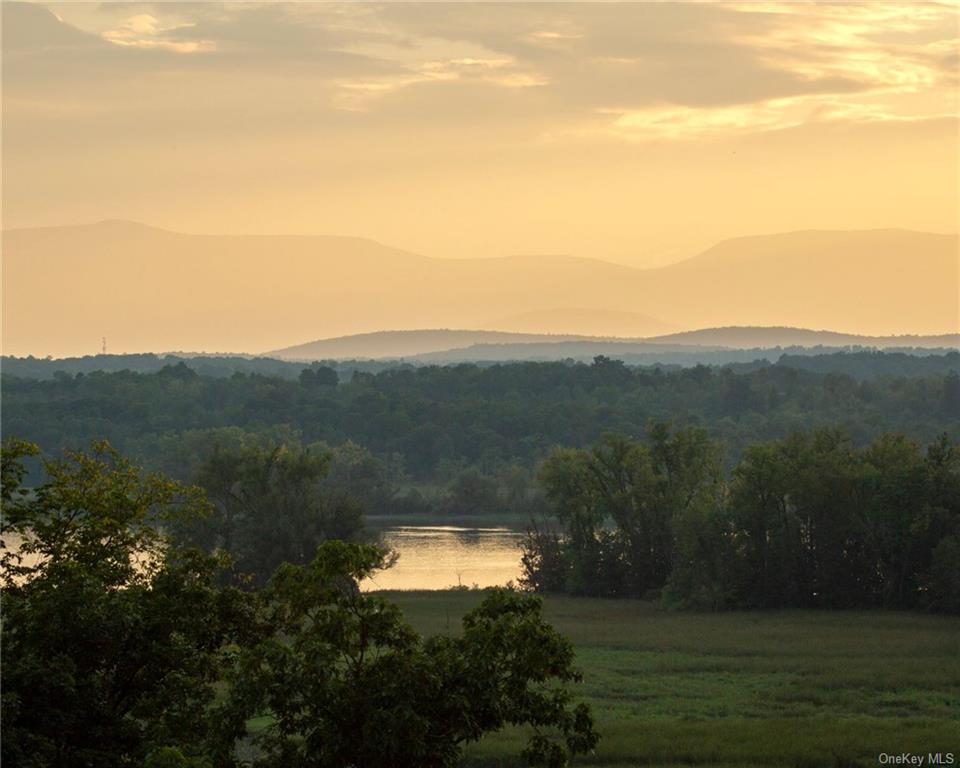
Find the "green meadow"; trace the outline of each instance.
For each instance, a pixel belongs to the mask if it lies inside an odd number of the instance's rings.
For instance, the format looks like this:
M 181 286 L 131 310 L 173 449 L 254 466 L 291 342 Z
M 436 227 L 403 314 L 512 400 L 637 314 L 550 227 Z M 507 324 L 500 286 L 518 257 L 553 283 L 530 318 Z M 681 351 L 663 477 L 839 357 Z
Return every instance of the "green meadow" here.
M 901 612 L 861 611 L 782 611 L 710 613 L 669 612 L 649 602 L 562 597 L 545 597 L 545 617 L 573 641 L 584 680 L 574 691 L 591 704 L 602 739 L 596 754 L 579 760 L 578 765 L 629 766 L 769 766 L 828 767 L 877 766 L 879 753 L 951 753 L 960 765 L 960 618 Z M 389 592 L 418 630 L 426 634 L 458 631 L 460 617 L 480 599 L 479 591 Z M 525 738 L 521 731 L 505 731 L 468 748 L 467 766 L 515 766 Z

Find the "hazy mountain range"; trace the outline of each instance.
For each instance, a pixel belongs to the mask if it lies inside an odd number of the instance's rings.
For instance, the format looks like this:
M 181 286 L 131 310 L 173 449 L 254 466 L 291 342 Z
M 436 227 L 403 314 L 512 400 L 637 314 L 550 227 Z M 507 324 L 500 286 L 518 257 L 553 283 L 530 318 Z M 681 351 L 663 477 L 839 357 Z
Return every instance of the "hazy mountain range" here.
M 593 309 L 578 307 L 567 307 L 523 312 L 485 323 L 483 327 L 495 330 L 537 334 L 553 334 L 574 331 L 579 334 L 590 336 L 629 337 L 645 337 L 679 330 L 679 325 L 665 322 L 641 313 L 603 309 Z
M 689 260 L 648 271 L 574 256 L 517 256 L 483 259 L 430 258 L 354 237 L 230 236 L 181 234 L 129 222 L 109 221 L 91 225 L 13 230 L 3 233 L 3 342 L 5 354 L 87 354 L 99 351 L 101 336 L 107 336 L 111 351 L 190 350 L 261 352 L 283 347 L 298 339 L 320 339 L 389 329 L 474 328 L 576 335 L 652 337 L 668 331 L 733 325 L 826 328 L 871 335 L 952 333 L 958 331 L 958 236 L 895 230 L 798 232 L 727 240 Z M 393 355 L 413 354 L 415 350 L 397 346 Z
M 268 352 L 266 357 L 302 361 L 400 358 L 422 362 L 489 361 L 575 358 L 586 359 L 599 355 L 623 358 L 686 355 L 727 350 L 748 350 L 770 352 L 785 349 L 809 348 L 840 349 L 851 347 L 890 349 L 940 349 L 960 348 L 960 334 L 873 337 L 794 328 L 732 327 L 707 329 L 642 339 L 536 334 L 516 334 L 488 331 L 446 330 L 389 331 L 324 339 Z

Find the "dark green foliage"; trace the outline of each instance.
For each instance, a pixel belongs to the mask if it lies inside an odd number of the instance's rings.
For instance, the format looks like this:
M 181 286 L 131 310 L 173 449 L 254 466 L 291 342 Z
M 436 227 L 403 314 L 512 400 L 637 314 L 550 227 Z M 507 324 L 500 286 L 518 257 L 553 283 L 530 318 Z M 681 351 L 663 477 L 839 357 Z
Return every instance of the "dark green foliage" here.
M 566 588 L 574 594 L 641 595 L 664 588 L 673 567 L 675 526 L 698 524 L 700 510 L 715 502 L 719 480 L 719 450 L 703 430 L 685 429 L 672 434 L 664 425 L 654 425 L 648 445 L 610 435 L 590 450 L 556 450 L 544 463 L 540 477 L 548 501 L 552 502 L 567 534 L 562 545 L 567 566 Z M 531 583 L 556 580 L 530 573 Z M 534 555 L 552 563 L 552 554 Z M 536 545 L 531 539 L 528 550 Z
M 301 386 L 309 388 L 320 387 L 336 387 L 339 381 L 338 375 L 335 369 L 323 366 L 312 368 L 306 368 L 302 370 L 298 378 Z
M 235 637 L 250 617 L 246 598 L 234 590 L 223 590 L 214 585 L 221 563 L 215 558 L 195 552 L 170 553 L 154 524 L 206 512 L 206 504 L 196 490 L 179 486 L 153 474 L 145 476 L 105 445 L 98 445 L 90 454 L 69 454 L 61 461 L 46 463 L 49 480 L 29 494 L 18 488 L 18 460 L 32 449 L 21 443 L 6 444 L 3 457 L 4 541 L 15 546 L 3 553 L 3 764 L 26 766 L 99 767 L 139 765 L 153 752 L 153 765 L 166 765 L 154 750 L 177 747 L 186 756 L 182 765 L 203 765 L 187 760 L 203 753 L 213 742 L 231 736 L 208 717 L 226 641 Z
M 189 757 L 184 755 L 182 751 L 174 747 L 164 747 L 149 753 L 143 768 L 212 768 L 212 762 L 208 757 L 204 756 Z
M 960 418 L 960 376 L 956 372 L 952 372 L 943 378 L 942 411 L 947 417 L 954 418 Z
M 749 605 L 756 601 L 765 606 L 784 605 L 847 607 L 872 602 L 878 585 L 872 570 L 872 552 L 868 551 L 868 530 L 864 502 L 866 466 L 843 433 L 833 430 L 820 430 L 809 435 L 798 434 L 772 447 L 772 456 L 747 455 L 735 471 L 729 517 L 733 525 L 732 537 L 746 563 L 744 571 L 751 584 L 740 588 L 740 600 Z M 771 458 L 779 487 L 771 487 L 762 464 Z
M 940 611 L 960 614 L 960 535 L 955 534 L 941 539 L 932 552 L 928 580 L 929 602 L 932 607 Z
M 542 620 L 539 598 L 497 589 L 464 618 L 460 637 L 438 636 L 425 641 L 404 621 L 398 608 L 377 595 L 359 591 L 358 582 L 385 565 L 386 553 L 376 547 L 328 541 L 319 548 L 316 558 L 307 566 L 281 565 L 263 596 L 263 626 L 269 629 L 261 641 L 243 652 L 237 663 L 230 705 L 238 722 L 259 711 L 270 711 L 274 723 L 255 738 L 262 754 L 256 765 L 376 768 L 383 766 L 425 768 L 456 765 L 463 745 L 508 725 L 531 725 L 535 731 L 523 755 L 531 765 L 563 766 L 570 755 L 590 751 L 598 741 L 587 709 L 572 706 L 564 684 L 575 680 L 572 646 Z
M 761 398 L 752 389 L 750 377 L 743 375 L 736 375 L 724 370 L 723 383 L 722 407 L 725 414 L 736 417 L 752 410 L 760 410 L 763 404 Z
M 564 532 L 560 536 L 531 531 L 524 552 L 525 582 L 537 589 L 591 594 L 639 596 L 666 585 L 665 597 L 674 604 L 702 607 L 920 607 L 956 612 L 960 572 L 957 543 L 960 532 L 960 450 L 944 435 L 925 451 L 902 435 L 886 435 L 859 451 L 841 429 L 823 429 L 792 435 L 783 441 L 747 447 L 727 483 L 720 480 L 718 451 L 702 433 L 686 430 L 669 437 L 664 425 L 653 425 L 647 445 L 610 437 L 591 450 L 558 450 L 545 462 L 541 480 Z
M 943 431 L 960 440 L 960 412 L 956 412 L 955 379 L 948 373 L 960 367 L 960 355 L 953 353 L 933 358 L 901 355 L 877 377 L 837 371 L 837 361 L 824 363 L 824 371 L 801 370 L 800 365 L 820 358 L 798 358 L 796 365 L 764 364 L 738 373 L 699 367 L 669 371 L 633 368 L 603 357 L 592 363 L 520 363 L 488 366 L 398 367 L 346 377 L 341 365 L 339 386 L 317 386 L 317 375 L 333 380 L 330 368 L 312 367 L 307 386 L 298 381 L 303 365 L 288 379 L 252 374 L 186 376 L 176 365 L 162 373 L 96 372 L 44 381 L 3 376 L 3 428 L 6 433 L 23 435 L 51 454 L 105 437 L 147 464 L 186 479 L 195 468 L 188 455 L 176 466 L 176 442 L 198 432 L 236 428 L 247 434 L 293 430 L 306 445 L 320 440 L 333 447 L 352 440 L 386 463 L 398 458 L 411 480 L 422 483 L 447 482 L 468 467 L 495 477 L 503 466 L 514 465 L 531 472 L 555 445 L 586 447 L 610 432 L 639 437 L 650 419 L 702 426 L 729 448 L 730 462 L 750 443 L 784 438 L 795 430 L 830 424 L 846 427 L 858 447 L 892 429 L 927 442 Z M 862 353 L 864 366 L 888 359 L 881 353 Z M 835 357 L 855 369 L 861 353 Z
M 859 381 L 882 377 L 947 376 L 960 370 L 960 351 L 952 350 L 942 354 L 930 354 L 925 350 L 888 350 L 883 351 L 873 350 L 861 350 L 820 354 L 804 354 L 786 353 L 779 357 L 776 365 L 810 372 L 843 374 Z
M 785 347 L 713 350 L 701 347 L 659 347 L 655 351 L 622 353 L 622 361 L 629 366 L 661 367 L 674 370 L 685 366 L 709 371 L 709 367 L 727 367 L 741 373 L 775 365 L 822 373 L 843 373 L 860 380 L 884 376 L 927 377 L 960 371 L 960 352 L 946 348 L 902 347 L 881 350 L 859 347 Z M 155 373 L 165 367 L 182 363 L 203 376 L 229 378 L 235 374 L 269 376 L 298 381 L 306 364 L 259 356 L 191 355 L 141 353 L 120 355 L 104 354 L 61 359 L 3 356 L 0 363 L 9 376 L 33 379 L 72 378 L 78 374 L 113 372 Z M 412 370 L 429 364 L 421 362 L 361 359 L 315 362 L 310 365 L 311 370 L 328 369 L 336 372 L 340 380 L 349 381 L 355 373 L 377 373 L 388 370 Z M 603 355 L 595 356 L 596 344 L 564 345 L 565 358 L 582 362 L 592 359 L 611 360 Z M 523 360 L 523 349 L 540 349 L 531 359 L 550 357 L 550 346 L 519 346 L 517 360 Z M 477 363 L 488 367 L 495 363 Z M 330 381 L 329 373 L 322 376 Z
M 358 582 L 391 559 L 378 547 L 327 540 L 308 565 L 280 564 L 267 589 L 251 594 L 220 586 L 222 558 L 170 546 L 160 531 L 211 513 L 202 492 L 138 470 L 105 444 L 46 463 L 47 482 L 29 491 L 22 488 L 23 460 L 37 452 L 29 443 L 9 441 L 2 452 L 3 541 L 16 545 L 3 551 L 3 762 L 28 768 L 233 768 L 251 714 L 266 714 L 274 724 L 259 735 L 258 766 L 453 766 L 463 745 L 509 725 L 529 726 L 534 733 L 523 755 L 531 765 L 563 766 L 571 755 L 591 751 L 597 740 L 587 708 L 572 705 L 565 685 L 577 680 L 571 645 L 543 620 L 538 597 L 496 590 L 465 619 L 462 637 L 424 640 L 406 624 L 397 606 L 359 589 Z M 237 497 L 240 514 L 259 504 L 288 513 L 300 506 L 312 510 L 310 490 L 326 468 L 327 455 L 279 448 L 250 450 L 231 456 L 240 468 L 232 474 L 226 454 L 216 454 L 211 476 Z M 267 534 L 270 520 L 260 516 L 257 522 Z
M 730 490 L 730 505 L 733 528 L 738 532 L 738 555 L 743 569 L 739 576 L 746 600 L 760 607 L 770 607 L 785 603 L 789 604 L 798 599 L 797 586 L 793 581 L 797 566 L 796 557 L 800 534 L 799 523 L 788 507 L 786 500 L 786 487 L 789 479 L 784 474 L 777 446 L 757 445 L 748 448 L 733 473 Z
M 234 448 L 217 449 L 200 466 L 195 479 L 213 503 L 213 512 L 202 519 L 192 519 L 173 528 L 177 541 L 206 549 L 221 549 L 231 556 L 238 574 L 262 586 L 277 566 L 284 562 L 302 564 L 311 560 L 320 542 L 330 538 L 349 539 L 356 537 L 362 528 L 362 510 L 354 497 L 340 489 L 324 490 L 322 485 L 329 470 L 332 455 L 321 447 L 302 447 L 297 442 L 266 443 Z
M 4 518 L 8 521 L 17 514 L 17 510 L 23 502 L 23 497 L 28 493 L 21 487 L 27 472 L 24 461 L 29 457 L 39 456 L 40 451 L 39 447 L 29 442 L 17 439 L 9 439 L 4 442 L 0 451 L 0 497 L 4 503 Z
M 449 495 L 444 504 L 446 513 L 456 515 L 489 514 L 496 513 L 500 508 L 500 501 L 497 482 L 492 478 L 484 476 L 474 470 L 467 470 L 458 475 L 451 485 Z
M 349 441 L 330 449 L 322 443 L 316 447 L 329 453 L 330 459 L 329 469 L 321 483 L 321 491 L 330 497 L 354 499 L 367 514 L 386 514 L 390 512 L 396 498 L 398 486 L 406 480 L 400 456 L 393 456 L 382 459 L 375 457 L 368 449 Z
M 568 590 L 568 575 L 569 565 L 565 542 L 562 536 L 547 525 L 540 525 L 532 519 L 526 533 L 526 538 L 523 543 L 521 557 L 521 585 L 535 592 L 546 593 L 560 593 Z
M 235 374 L 273 376 L 296 381 L 304 370 L 304 363 L 261 357 L 218 355 L 214 356 L 140 353 L 116 355 L 104 354 L 60 359 L 2 356 L 2 365 L 6 373 L 13 376 L 35 379 L 71 379 L 76 376 L 99 372 L 116 372 L 155 373 L 166 367 L 183 364 L 202 376 L 228 378 Z M 327 364 L 313 363 L 307 370 L 340 372 L 347 379 L 356 371 L 377 371 L 397 367 L 397 362 L 363 361 L 335 362 L 329 360 Z M 318 380 L 331 381 L 329 373 L 320 373 Z

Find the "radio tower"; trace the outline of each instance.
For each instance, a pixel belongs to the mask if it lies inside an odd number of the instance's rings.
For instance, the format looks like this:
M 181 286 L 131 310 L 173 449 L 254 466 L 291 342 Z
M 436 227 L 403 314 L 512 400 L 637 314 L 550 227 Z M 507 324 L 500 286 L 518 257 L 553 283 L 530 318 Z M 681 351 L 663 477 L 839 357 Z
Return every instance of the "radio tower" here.
M 102 354 L 105 355 L 107 354 L 107 341 L 105 336 L 103 337 L 102 338 Z

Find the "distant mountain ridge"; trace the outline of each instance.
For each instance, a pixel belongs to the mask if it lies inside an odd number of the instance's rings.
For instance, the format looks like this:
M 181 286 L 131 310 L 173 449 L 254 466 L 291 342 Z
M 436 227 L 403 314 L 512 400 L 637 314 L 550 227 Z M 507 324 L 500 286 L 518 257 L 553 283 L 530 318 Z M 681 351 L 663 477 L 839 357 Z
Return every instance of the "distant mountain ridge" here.
M 265 353 L 264 357 L 295 360 L 314 360 L 382 358 L 401 358 L 479 344 L 540 342 L 546 338 L 558 341 L 569 341 L 588 337 L 563 335 L 553 337 L 540 334 L 527 334 L 480 330 L 433 329 L 433 330 L 386 331 L 351 335 L 309 342 Z
M 537 334 L 549 333 L 554 334 L 565 331 L 590 336 L 621 337 L 645 337 L 668 333 L 679 330 L 677 326 L 642 313 L 577 307 L 562 307 L 553 309 L 529 311 L 494 320 L 484 324 L 485 328 Z
M 611 356 L 699 351 L 793 348 L 800 347 L 855 348 L 914 348 L 937 349 L 960 348 L 960 333 L 931 336 L 896 336 L 876 337 L 794 328 L 731 327 L 706 329 L 646 338 L 627 338 L 536 334 L 516 334 L 478 330 L 432 330 L 388 331 L 318 340 L 268 352 L 263 356 L 286 360 L 387 359 L 408 358 L 423 361 L 525 359 L 558 359 L 603 354 Z
M 739 327 L 735 326 L 687 331 L 658 336 L 648 340 L 664 343 L 686 343 L 718 345 L 730 348 L 750 348 L 774 346 L 855 346 L 885 348 L 892 347 L 918 347 L 935 348 L 960 346 L 960 333 L 927 335 L 898 335 L 875 336 L 841 333 L 835 331 L 785 327 Z
M 730 326 L 780 326 L 852 330 L 876 336 L 897 333 L 931 334 L 960 331 L 958 236 L 889 230 L 846 232 L 802 232 L 728 240 L 685 262 L 644 270 L 573 256 L 520 256 L 484 259 L 447 259 L 427 257 L 360 238 L 320 236 L 234 236 L 181 234 L 121 220 L 90 225 L 12 230 L 3 233 L 3 347 L 6 354 L 88 354 L 99 351 L 101 337 L 108 337 L 111 352 L 180 349 L 250 352 L 286 347 L 291 338 L 332 338 L 384 329 L 489 328 L 493 321 L 513 318 L 514 325 L 497 323 L 496 331 L 544 331 L 584 336 L 601 328 L 622 336 L 662 334 L 668 330 Z M 649 331 L 631 323 L 649 322 Z

